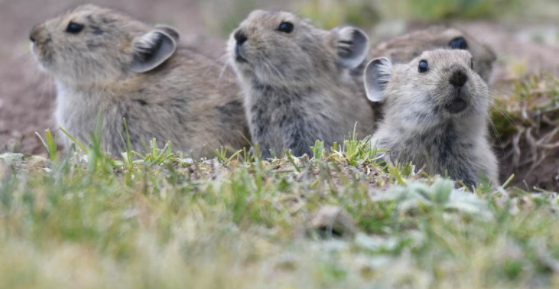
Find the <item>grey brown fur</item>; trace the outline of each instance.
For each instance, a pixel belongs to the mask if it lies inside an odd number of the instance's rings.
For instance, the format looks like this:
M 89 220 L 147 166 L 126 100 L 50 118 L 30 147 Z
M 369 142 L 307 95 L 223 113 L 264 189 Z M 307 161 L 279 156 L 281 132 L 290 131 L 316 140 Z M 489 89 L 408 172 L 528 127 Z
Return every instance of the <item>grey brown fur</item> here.
M 67 12 L 34 28 L 31 35 L 34 42 L 34 52 L 42 68 L 56 80 L 58 90 L 55 116 L 57 123 L 83 142 L 89 143 L 91 133 L 95 132 L 98 118 L 102 123 L 98 130 L 106 148 L 115 156 L 126 150 L 121 135 L 126 135 L 122 119 L 126 119 L 133 149 L 141 151 L 152 138 L 156 138 L 160 145 L 171 140 L 174 149 L 189 153 L 195 157 L 212 157 L 214 150 L 222 146 L 237 150 L 247 145 L 248 130 L 241 98 L 236 83 L 226 77 L 220 78 L 220 67 L 210 60 L 181 47 L 178 43 L 179 34 L 171 28 L 158 26 L 153 27 L 111 10 L 89 5 L 85 5 Z M 86 27 L 78 35 L 65 32 L 70 21 L 82 24 Z M 69 145 L 69 139 L 65 138 L 65 144 Z
M 451 41 L 456 40 L 463 39 L 465 46 L 461 48 L 454 48 L 467 50 L 471 53 L 474 59 L 474 69 L 488 84 L 490 82 L 493 69 L 493 65 L 497 58 L 495 52 L 489 47 L 481 43 L 473 37 L 466 33 L 454 27 L 443 25 L 438 25 L 421 30 L 415 31 L 376 45 L 371 51 L 370 55 L 371 59 L 382 57 L 389 57 L 393 63 L 408 63 L 420 55 L 425 51 L 437 49 L 451 49 Z
M 365 59 L 368 52 L 368 38 L 360 30 L 349 27 L 327 31 L 316 28 L 309 22 L 287 12 L 254 11 L 239 27 L 232 35 L 229 45 L 230 59 L 233 63 L 241 85 L 245 93 L 245 104 L 251 132 L 252 140 L 260 145 L 263 156 L 270 157 L 272 151 L 279 155 L 289 148 L 296 155 L 311 154 L 310 148 L 318 140 L 323 140 L 328 147 L 349 137 L 355 128 L 359 137 L 366 137 L 373 122 L 373 111 L 368 103 L 363 89 L 362 78 L 354 75 L 362 75 Z M 283 21 L 294 24 L 294 30 L 290 33 L 281 32 L 277 29 Z
M 369 98 L 374 101 L 385 101 L 386 116 L 371 140 L 373 146 L 388 150 L 384 157 L 390 163 L 398 162 L 403 163 L 411 162 L 420 167 L 424 167 L 429 174 L 447 174 L 455 180 L 461 180 L 471 188 L 480 182 L 484 176 L 498 185 L 498 172 L 496 158 L 487 139 L 490 98 L 487 85 L 478 74 L 471 69 L 472 57 L 469 52 L 461 50 L 435 50 L 425 52 L 407 64 L 392 64 L 390 60 L 383 58 L 373 60 L 367 68 L 365 79 Z M 421 60 L 427 60 L 430 70 L 420 74 L 418 67 Z
M 437 49 L 455 49 L 468 50 L 472 55 L 474 59 L 474 70 L 488 83 L 490 83 L 494 63 L 497 58 L 495 52 L 489 47 L 481 43 L 466 33 L 453 27 L 445 25 L 436 25 L 425 29 L 414 31 L 378 44 L 371 51 L 370 58 L 386 57 L 390 58 L 393 63 L 408 63 L 426 51 Z M 376 123 L 380 123 L 384 115 L 382 103 L 371 103 L 376 113 L 375 118 Z M 456 46 L 456 41 L 460 44 L 463 46 Z

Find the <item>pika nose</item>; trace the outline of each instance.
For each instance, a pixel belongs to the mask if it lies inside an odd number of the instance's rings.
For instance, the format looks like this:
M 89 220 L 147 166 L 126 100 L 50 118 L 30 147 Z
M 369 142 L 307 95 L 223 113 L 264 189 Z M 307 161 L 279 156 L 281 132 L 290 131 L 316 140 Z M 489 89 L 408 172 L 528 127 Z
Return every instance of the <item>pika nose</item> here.
M 464 86 L 468 80 L 468 77 L 466 73 L 462 70 L 456 70 L 452 75 L 449 80 L 450 84 L 457 88 L 460 88 Z
M 234 37 L 237 42 L 237 44 L 241 45 L 245 43 L 248 39 L 248 37 L 245 33 L 240 30 L 237 30 L 234 35 Z
M 39 31 L 38 26 L 34 26 L 31 31 L 29 38 L 31 42 L 35 43 L 37 39 Z

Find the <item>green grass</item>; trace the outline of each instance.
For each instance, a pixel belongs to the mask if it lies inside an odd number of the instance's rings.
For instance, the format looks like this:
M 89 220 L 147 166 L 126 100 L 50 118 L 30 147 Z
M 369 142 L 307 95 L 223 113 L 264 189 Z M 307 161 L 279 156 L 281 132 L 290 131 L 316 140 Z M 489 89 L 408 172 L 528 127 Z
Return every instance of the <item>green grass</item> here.
M 243 151 L 231 157 L 220 151 L 214 160 L 194 161 L 180 154 L 173 154 L 169 146 L 160 149 L 152 142 L 150 150 L 144 153 L 130 151 L 116 159 L 101 153 L 99 142 L 70 156 L 59 154 L 51 160 L 19 155 L 0 155 L 0 288 L 358 288 L 553 288 L 559 286 L 559 222 L 557 197 L 550 193 L 532 194 L 513 188 L 507 190 L 480 186 L 474 193 L 459 189 L 449 180 L 414 173 L 410 165 L 394 168 L 381 167 L 367 142 L 350 140 L 328 153 L 320 142 L 312 148 L 316 158 L 290 156 L 270 161 L 260 160 Z M 311 227 L 313 216 L 324 206 L 333 206 L 346 211 L 357 232 L 340 236 Z
M 244 150 L 232 156 L 225 150 L 217 150 L 215 160 L 194 161 L 182 154 L 174 154 L 171 145 L 158 149 L 153 141 L 148 152 L 128 151 L 114 158 L 103 153 L 97 138 L 92 146 L 76 142 L 77 153 L 67 156 L 56 151 L 56 136 L 49 131 L 42 137 L 49 159 L 12 154 L 0 155 L 0 288 L 270 288 L 287 289 L 306 288 L 559 288 L 559 199 L 556 194 L 545 192 L 531 193 L 515 187 L 493 188 L 485 185 L 472 192 L 456 188 L 451 181 L 414 172 L 412 165 L 384 168 L 377 162 L 376 153 L 365 142 L 349 140 L 328 152 L 320 142 L 313 147 L 313 158 L 288 156 L 272 161 L 261 161 Z M 502 1 L 425 1 L 405 0 L 378 2 L 356 0 L 342 4 L 338 1 L 329 1 L 334 8 L 326 9 L 312 0 L 289 7 L 329 29 L 343 22 L 366 27 L 380 19 L 399 17 L 433 20 L 455 17 L 495 17 Z M 541 76 L 515 82 L 513 93 L 498 96 L 492 113 L 499 140 L 505 143 L 517 137 L 523 140 L 525 131 L 551 125 L 557 118 L 558 84 L 556 79 Z M 311 220 L 324 206 L 334 206 L 345 211 L 356 227 L 356 233 L 341 236 L 312 227 Z M 216 12 L 223 21 L 215 23 L 215 30 L 229 32 L 252 9 L 263 1 L 251 1 L 241 6 L 229 4 Z M 546 140 L 545 132 L 543 145 L 553 145 L 554 134 Z M 401 7 L 395 15 L 385 3 Z
M 349 24 L 361 27 L 368 28 L 377 22 L 383 20 L 403 19 L 429 21 L 437 21 L 455 19 L 489 19 L 502 17 L 504 13 L 517 15 L 525 3 L 520 0 L 394 0 L 390 1 L 352 0 L 348 1 L 334 0 L 307 0 L 295 5 L 300 14 L 311 19 L 321 27 L 332 28 L 342 24 Z
M 340 25 L 352 25 L 367 29 L 372 28 L 374 24 L 382 21 L 401 20 L 413 20 L 425 22 L 435 22 L 457 20 L 506 20 L 514 22 L 532 20 L 548 20 L 555 21 L 559 5 L 553 0 L 414 0 L 307 0 L 299 1 L 289 0 L 285 1 L 269 0 L 208 0 L 201 2 L 204 8 L 205 24 L 214 34 L 221 36 L 228 36 L 251 11 L 256 9 L 292 11 L 303 17 L 309 18 L 319 27 L 326 29 L 331 29 Z

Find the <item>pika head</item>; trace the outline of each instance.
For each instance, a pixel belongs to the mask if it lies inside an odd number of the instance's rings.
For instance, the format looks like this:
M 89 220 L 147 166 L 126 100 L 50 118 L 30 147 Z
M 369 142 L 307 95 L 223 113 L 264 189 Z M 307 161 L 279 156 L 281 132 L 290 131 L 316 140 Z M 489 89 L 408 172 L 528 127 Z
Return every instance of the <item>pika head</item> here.
M 407 64 L 393 64 L 389 58 L 377 58 L 370 62 L 366 69 L 365 76 L 366 89 L 368 98 L 374 102 L 385 102 L 386 116 L 397 114 L 402 122 L 407 122 L 410 126 L 431 127 L 452 118 L 468 117 L 485 118 L 490 103 L 489 90 L 486 84 L 474 70 L 475 66 L 472 56 L 467 50 L 434 50 L 425 52 Z
M 172 28 L 160 26 L 153 28 L 143 23 L 111 10 L 91 5 L 85 5 L 78 7 L 33 28 L 30 37 L 33 53 L 43 69 L 56 78 L 68 84 L 77 84 L 84 85 L 96 83 L 105 83 L 125 78 L 130 75 L 148 72 L 158 67 L 175 53 L 179 34 Z
M 493 65 L 496 60 L 496 55 L 492 49 L 478 41 L 466 33 L 455 28 L 442 25 L 438 25 L 426 29 L 413 32 L 380 44 L 371 53 L 372 58 L 383 57 L 381 56 L 389 57 L 393 62 L 400 63 L 406 63 L 419 56 L 422 52 L 435 49 L 467 50 L 472 54 L 474 61 L 474 70 L 488 83 L 491 76 Z
M 369 41 L 365 33 L 358 29 L 350 27 L 340 28 L 329 31 L 322 30 L 314 27 L 310 21 L 302 19 L 293 14 L 286 12 L 269 12 L 257 10 L 251 13 L 248 17 L 231 36 L 228 47 L 229 54 L 236 70 L 241 76 L 256 80 L 262 83 L 275 83 L 279 85 L 287 85 L 308 84 L 319 78 L 330 76 L 339 78 L 341 73 L 359 66 L 365 61 L 369 48 Z

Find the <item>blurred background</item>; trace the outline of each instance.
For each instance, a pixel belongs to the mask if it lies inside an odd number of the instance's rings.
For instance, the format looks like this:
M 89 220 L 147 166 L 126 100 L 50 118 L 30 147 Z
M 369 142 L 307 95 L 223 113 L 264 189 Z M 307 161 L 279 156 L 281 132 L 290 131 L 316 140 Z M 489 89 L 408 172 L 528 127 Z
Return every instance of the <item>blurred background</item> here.
M 496 51 L 499 58 L 492 83 L 497 101 L 494 116 L 493 138 L 504 164 L 503 175 L 511 173 L 530 175 L 536 170 L 544 177 L 529 180 L 529 184 L 555 188 L 559 180 L 559 155 L 553 141 L 556 137 L 555 112 L 559 87 L 555 78 L 559 69 L 559 1 L 555 0 L 302 0 L 96 0 L 89 1 L 65 0 L 0 0 L 0 152 L 20 152 L 28 154 L 44 154 L 44 149 L 35 134 L 53 126 L 51 108 L 55 98 L 53 82 L 39 72 L 30 54 L 28 36 L 32 27 L 64 10 L 80 4 L 93 3 L 118 9 L 149 23 L 167 24 L 179 28 L 184 44 L 219 61 L 223 60 L 224 42 L 230 32 L 254 9 L 288 10 L 313 20 L 317 26 L 328 29 L 344 24 L 359 26 L 369 32 L 374 43 L 435 23 L 450 23 L 464 30 Z M 536 142 L 545 137 L 546 142 L 543 147 Z M 544 116 L 551 122 L 543 122 Z

